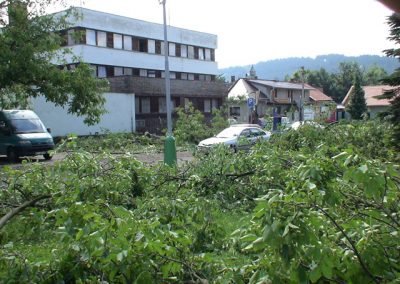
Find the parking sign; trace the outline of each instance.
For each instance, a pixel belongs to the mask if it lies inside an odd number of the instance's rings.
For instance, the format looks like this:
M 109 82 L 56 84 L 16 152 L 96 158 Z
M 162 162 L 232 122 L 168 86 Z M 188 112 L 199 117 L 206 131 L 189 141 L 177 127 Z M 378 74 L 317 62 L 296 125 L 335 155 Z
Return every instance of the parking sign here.
M 247 100 L 247 104 L 249 108 L 253 108 L 255 105 L 255 99 L 253 98 L 248 98 Z

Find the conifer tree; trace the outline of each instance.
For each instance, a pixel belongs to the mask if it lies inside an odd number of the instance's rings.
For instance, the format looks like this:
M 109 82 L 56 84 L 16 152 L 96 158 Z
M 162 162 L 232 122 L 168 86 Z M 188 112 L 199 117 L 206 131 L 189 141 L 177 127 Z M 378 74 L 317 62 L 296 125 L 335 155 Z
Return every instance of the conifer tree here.
M 385 113 L 389 116 L 389 120 L 393 126 L 393 130 L 392 141 L 394 146 L 398 149 L 400 149 L 400 68 L 397 68 L 391 75 L 385 78 L 382 82 L 395 88 L 384 93 L 384 95 L 380 98 L 385 98 L 391 100 L 391 104 L 389 110 Z M 400 45 L 400 13 L 395 13 L 389 17 L 388 23 L 390 27 L 390 35 L 389 39 L 393 41 L 396 45 Z M 394 57 L 400 60 L 400 47 L 385 50 L 386 55 L 389 57 Z
M 361 119 L 363 114 L 367 112 L 367 107 L 365 97 L 365 93 L 360 84 L 360 80 L 359 76 L 355 75 L 354 78 L 354 84 L 351 92 L 350 95 L 349 106 L 348 104 L 347 110 L 350 114 L 352 118 L 357 120 Z

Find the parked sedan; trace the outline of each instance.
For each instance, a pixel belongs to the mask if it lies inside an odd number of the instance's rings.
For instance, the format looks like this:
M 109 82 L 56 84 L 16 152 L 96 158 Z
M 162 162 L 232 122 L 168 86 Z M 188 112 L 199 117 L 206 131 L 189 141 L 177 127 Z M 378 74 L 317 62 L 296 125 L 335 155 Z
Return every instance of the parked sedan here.
M 252 124 L 237 124 L 225 129 L 215 136 L 204 140 L 199 143 L 198 147 L 200 150 L 204 150 L 220 144 L 224 144 L 230 147 L 235 152 L 240 149 L 248 149 L 259 140 L 268 140 L 272 134 L 270 132 L 262 130 L 258 125 Z

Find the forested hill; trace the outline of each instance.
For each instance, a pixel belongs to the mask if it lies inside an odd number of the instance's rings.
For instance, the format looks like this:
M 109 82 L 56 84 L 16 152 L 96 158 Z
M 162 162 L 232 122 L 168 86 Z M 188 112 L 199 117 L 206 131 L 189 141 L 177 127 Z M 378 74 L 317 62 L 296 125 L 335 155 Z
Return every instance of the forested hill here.
M 370 66 L 375 64 L 384 69 L 390 74 L 397 68 L 400 66 L 399 62 L 395 58 L 391 58 L 375 55 L 348 56 L 335 54 L 328 55 L 322 55 L 315 58 L 305 57 L 297 57 L 271 60 L 254 64 L 254 65 L 258 78 L 263 79 L 283 80 L 286 75 L 291 75 L 303 65 L 305 69 L 314 70 L 318 70 L 322 68 L 331 73 L 336 73 L 338 70 L 339 63 L 344 62 L 356 62 L 364 69 L 368 69 Z M 251 65 L 245 66 L 238 66 L 220 69 L 219 73 L 224 76 L 226 80 L 230 80 L 231 76 L 235 76 L 236 78 L 243 77 L 249 72 Z

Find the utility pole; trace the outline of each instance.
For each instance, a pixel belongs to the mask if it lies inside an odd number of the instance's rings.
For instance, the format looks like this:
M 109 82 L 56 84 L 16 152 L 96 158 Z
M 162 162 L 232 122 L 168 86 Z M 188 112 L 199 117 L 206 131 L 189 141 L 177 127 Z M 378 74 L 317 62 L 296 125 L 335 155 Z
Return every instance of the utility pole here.
M 163 5 L 163 17 L 164 39 L 164 44 L 165 66 L 165 86 L 166 98 L 167 120 L 167 136 L 165 141 L 164 150 L 164 163 L 170 166 L 176 164 L 176 150 L 175 139 L 172 134 L 172 121 L 171 106 L 170 83 L 169 61 L 168 58 L 169 54 L 168 50 L 167 30 L 166 15 L 166 0 L 159 0 L 159 3 Z
M 302 66 L 301 69 L 302 87 L 302 91 L 300 99 L 300 109 L 299 120 L 302 121 L 304 120 L 304 89 L 305 73 L 304 66 Z

